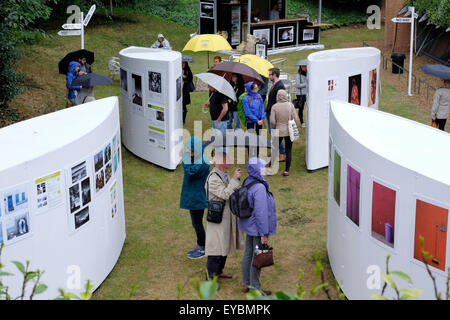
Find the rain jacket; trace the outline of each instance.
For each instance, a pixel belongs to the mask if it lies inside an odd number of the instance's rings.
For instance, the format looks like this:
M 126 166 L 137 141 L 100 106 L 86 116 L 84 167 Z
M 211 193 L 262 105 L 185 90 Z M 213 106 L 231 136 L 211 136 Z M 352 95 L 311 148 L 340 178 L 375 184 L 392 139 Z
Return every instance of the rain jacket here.
M 267 162 L 259 158 L 250 158 L 247 164 L 247 170 L 249 177 L 245 180 L 243 186 L 247 185 L 256 180 L 263 182 L 252 186 L 248 191 L 248 199 L 250 207 L 253 208 L 251 217 L 245 219 L 239 219 L 238 225 L 239 229 L 251 236 L 267 236 L 275 234 L 277 220 L 275 203 L 273 195 L 268 190 L 269 186 L 267 181 L 263 177 L 262 172 Z
M 210 171 L 209 159 L 207 157 L 204 153 L 204 145 L 200 138 L 196 137 L 191 137 L 191 139 L 186 142 L 186 147 L 190 150 L 194 150 L 194 156 L 192 159 L 190 152 L 183 153 L 183 162 L 184 176 L 180 200 L 180 208 L 190 210 L 201 210 L 207 208 L 206 192 L 204 186 Z
M 245 113 L 243 107 L 243 101 L 242 103 L 243 98 L 247 95 L 247 92 L 245 92 L 241 94 L 238 99 L 237 109 L 240 120 L 243 126 L 246 127 L 246 120 Z
M 165 49 L 172 50 L 172 49 L 168 40 L 164 38 L 165 37 L 161 34 L 158 34 L 158 38 L 152 46 L 151 48 L 159 48 L 161 44 L 158 39 L 161 38 L 163 38 L 164 39 L 162 43 L 162 49 Z
M 260 120 L 264 120 L 265 118 L 264 105 L 260 94 L 256 93 L 251 90 L 251 86 L 254 82 L 249 82 L 244 86 L 247 90 L 247 94 L 242 101 L 247 123 L 255 123 Z
M 69 63 L 69 70 L 66 76 L 66 85 L 68 89 L 68 98 L 71 99 L 75 99 L 78 94 L 80 91 L 81 86 L 73 86 L 71 85 L 73 80 L 77 77 L 77 73 L 75 70 L 76 67 L 80 67 L 80 63 L 73 61 Z
M 293 104 L 289 101 L 289 97 L 288 93 L 284 90 L 280 89 L 277 94 L 277 103 L 272 106 L 270 116 L 270 122 L 273 129 L 278 129 L 278 137 L 289 137 L 289 120 L 295 120 L 298 127 L 300 123 L 298 115 Z
M 450 107 L 450 89 L 442 88 L 438 88 L 440 89 L 437 89 L 434 95 L 431 116 L 432 118 L 443 119 L 447 119 L 449 115 Z

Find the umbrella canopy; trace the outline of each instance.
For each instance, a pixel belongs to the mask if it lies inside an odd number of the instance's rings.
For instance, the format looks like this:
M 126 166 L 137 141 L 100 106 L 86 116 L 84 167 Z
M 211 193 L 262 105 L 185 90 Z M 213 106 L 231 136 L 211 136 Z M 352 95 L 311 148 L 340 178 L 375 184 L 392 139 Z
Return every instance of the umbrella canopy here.
M 227 80 L 223 77 L 216 75 L 217 74 L 206 72 L 208 73 L 203 73 L 195 74 L 195 76 L 218 91 L 219 92 L 230 98 L 234 101 L 237 101 L 235 92 L 233 88 Z
M 294 65 L 297 66 L 307 66 L 307 60 L 305 59 L 301 60 L 300 60 Z
M 236 62 L 225 61 L 219 64 L 207 71 L 218 75 L 223 77 L 224 76 L 229 82 L 233 73 L 240 74 L 243 78 L 245 83 L 252 81 L 257 83 L 260 85 L 264 83 L 260 75 L 252 68 L 244 64 Z
M 194 62 L 194 58 L 190 57 L 191 56 L 182 55 L 182 61 L 185 62 L 191 63 Z
M 237 62 L 239 62 L 245 64 L 253 69 L 263 76 L 267 78 L 269 77 L 269 69 L 274 67 L 273 64 L 263 58 L 260 57 L 255 55 L 250 54 L 246 54 L 241 56 L 232 61 Z
M 445 66 L 441 64 L 437 64 L 431 65 L 432 64 L 427 64 L 423 66 L 422 65 L 421 70 L 426 74 L 436 76 L 441 78 L 445 80 L 449 80 L 450 78 L 450 67 Z
M 85 56 L 86 58 L 86 62 L 91 65 L 94 61 L 94 52 L 89 51 L 84 49 L 81 49 L 76 51 L 68 53 L 58 64 L 59 72 L 61 74 L 67 74 L 68 70 L 69 63 L 72 61 L 76 61 L 78 62 L 79 57 Z
M 72 85 L 75 86 L 92 87 L 92 86 L 108 84 L 112 84 L 112 79 L 106 76 L 101 74 L 92 73 L 88 73 L 79 76 L 72 81 Z
M 186 44 L 182 51 L 187 51 L 187 50 L 195 52 L 204 51 L 210 51 L 215 52 L 221 50 L 232 50 L 232 48 L 228 42 L 223 36 L 215 34 L 202 34 L 192 37 Z

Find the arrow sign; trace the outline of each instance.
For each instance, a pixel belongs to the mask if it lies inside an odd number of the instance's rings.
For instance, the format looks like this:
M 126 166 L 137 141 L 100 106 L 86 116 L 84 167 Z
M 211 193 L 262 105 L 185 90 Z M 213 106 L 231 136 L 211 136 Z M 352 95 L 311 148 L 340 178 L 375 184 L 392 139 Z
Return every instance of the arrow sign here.
M 412 19 L 413 18 L 392 18 L 392 21 L 395 23 L 411 23 Z
M 58 35 L 63 36 L 80 36 L 81 34 L 81 30 L 60 30 L 58 33 Z
M 64 29 L 72 29 L 70 30 L 77 29 L 81 29 L 81 24 L 63 24 L 62 27 Z
M 96 5 L 94 5 L 96 4 L 92 5 L 83 22 L 84 26 L 86 27 L 88 24 L 93 14 L 96 9 Z

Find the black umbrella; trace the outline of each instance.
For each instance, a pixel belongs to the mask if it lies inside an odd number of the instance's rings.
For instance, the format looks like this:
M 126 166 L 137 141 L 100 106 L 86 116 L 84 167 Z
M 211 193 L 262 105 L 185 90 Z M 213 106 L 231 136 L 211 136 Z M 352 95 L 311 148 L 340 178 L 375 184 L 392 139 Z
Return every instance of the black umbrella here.
M 88 73 L 79 76 L 72 81 L 72 86 L 77 86 L 90 87 L 98 85 L 111 84 L 112 84 L 112 79 L 106 76 L 101 74 L 92 73 Z
M 94 52 L 89 51 L 84 49 L 81 49 L 76 51 L 68 53 L 58 64 L 59 72 L 61 74 L 67 74 L 69 65 L 71 61 L 75 61 L 78 62 L 78 59 L 83 56 L 86 57 L 86 62 L 91 65 L 94 61 Z
M 442 78 L 442 79 L 446 80 L 450 79 L 450 67 L 445 66 L 441 64 L 437 64 L 431 65 L 432 64 L 427 64 L 423 66 L 422 65 L 421 70 L 426 74 L 427 74 Z

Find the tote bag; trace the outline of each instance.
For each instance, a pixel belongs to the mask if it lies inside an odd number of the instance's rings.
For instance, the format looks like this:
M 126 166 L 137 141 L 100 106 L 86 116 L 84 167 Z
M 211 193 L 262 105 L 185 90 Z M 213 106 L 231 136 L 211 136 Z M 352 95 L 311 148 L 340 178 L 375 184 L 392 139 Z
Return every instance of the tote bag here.
M 288 122 L 288 126 L 290 138 L 292 142 L 293 142 L 299 138 L 299 132 L 298 128 L 294 119 L 290 119 Z

